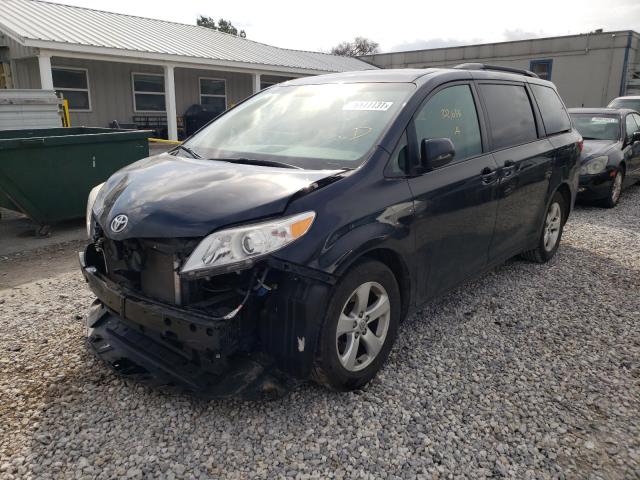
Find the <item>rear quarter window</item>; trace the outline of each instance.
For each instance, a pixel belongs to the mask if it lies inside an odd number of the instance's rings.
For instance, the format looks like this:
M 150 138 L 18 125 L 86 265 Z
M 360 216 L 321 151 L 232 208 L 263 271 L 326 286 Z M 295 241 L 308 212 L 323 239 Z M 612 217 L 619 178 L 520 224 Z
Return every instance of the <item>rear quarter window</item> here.
M 570 120 L 567 112 L 557 93 L 552 88 L 540 85 L 530 84 L 531 88 L 541 113 L 543 122 L 547 135 L 551 135 L 570 130 L 571 126 Z
M 489 119 L 493 150 L 496 150 L 530 142 L 537 139 L 537 131 L 533 112 L 528 94 L 524 86 L 507 84 L 480 84 L 479 88 L 484 99 Z

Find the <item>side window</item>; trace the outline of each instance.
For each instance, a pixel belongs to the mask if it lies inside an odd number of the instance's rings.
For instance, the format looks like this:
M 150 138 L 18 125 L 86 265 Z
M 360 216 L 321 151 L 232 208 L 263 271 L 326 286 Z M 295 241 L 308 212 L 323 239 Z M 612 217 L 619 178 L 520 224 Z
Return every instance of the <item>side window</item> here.
M 531 88 L 540 110 L 547 135 L 550 135 L 561 132 L 568 131 L 571 127 L 569 117 L 563 104 L 555 91 L 551 88 L 540 85 L 530 84 Z
M 534 116 L 529 98 L 524 86 L 503 84 L 480 84 L 480 90 L 485 101 L 490 124 L 490 131 L 493 142 L 493 149 L 496 150 L 529 142 L 537 139 L 537 134 Z
M 389 176 L 403 176 L 409 173 L 410 167 L 408 163 L 407 144 L 407 136 L 404 132 L 396 147 L 386 168 L 385 174 Z
M 482 153 L 482 145 L 478 117 L 472 93 L 469 85 L 456 85 L 444 89 L 438 92 L 423 105 L 416 115 L 414 120 L 417 138 L 419 142 L 423 139 L 440 138 L 449 138 L 455 146 L 455 153 L 454 162 Z
M 638 130 L 638 126 L 635 121 L 632 114 L 628 114 L 630 115 L 627 115 L 625 120 L 626 124 L 626 138 L 628 142 L 630 140 L 633 133 Z
M 632 114 L 637 125 L 638 125 L 638 129 L 640 130 L 640 115 L 633 113 L 635 114 Z

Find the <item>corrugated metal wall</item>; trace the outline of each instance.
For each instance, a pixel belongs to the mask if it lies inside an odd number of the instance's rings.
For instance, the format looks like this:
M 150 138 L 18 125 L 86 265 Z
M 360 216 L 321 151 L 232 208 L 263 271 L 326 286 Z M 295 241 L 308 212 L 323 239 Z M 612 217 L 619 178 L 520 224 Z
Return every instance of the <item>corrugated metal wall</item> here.
M 23 59 L 12 60 L 11 64 L 14 83 L 14 88 L 25 89 L 38 89 L 41 87 L 40 80 L 38 62 L 37 58 L 25 58 Z
M 0 130 L 10 130 L 17 129 L 61 127 L 62 123 L 58 107 L 58 100 L 54 91 L 9 89 L 0 90 Z
M 15 41 L 7 35 L 0 34 L 2 38 L 3 43 L 7 45 L 10 53 L 10 57 L 14 59 L 28 57 L 35 55 L 35 49 L 31 47 L 27 47 L 22 45 Z
M 555 83 L 566 104 L 570 107 L 597 107 L 606 105 L 611 99 L 619 96 L 624 64 L 624 59 L 630 33 L 625 32 L 609 32 L 501 43 L 379 54 L 362 57 L 366 61 L 383 68 L 417 68 L 454 66 L 461 63 L 477 62 L 529 69 L 531 60 L 553 60 L 551 81 Z M 638 34 L 634 32 L 632 44 L 637 45 Z M 628 55 L 633 58 L 633 52 Z

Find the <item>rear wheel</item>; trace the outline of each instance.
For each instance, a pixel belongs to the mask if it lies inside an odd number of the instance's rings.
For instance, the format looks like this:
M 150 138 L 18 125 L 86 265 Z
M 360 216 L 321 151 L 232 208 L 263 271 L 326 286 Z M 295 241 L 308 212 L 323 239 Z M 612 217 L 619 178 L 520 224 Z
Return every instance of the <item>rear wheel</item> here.
M 358 264 L 347 273 L 337 285 L 330 303 L 320 336 L 316 357 L 313 376 L 315 381 L 333 389 L 343 391 L 361 388 L 374 377 L 388 356 L 396 336 L 401 310 L 401 299 L 398 285 L 391 270 L 380 262 L 369 260 Z
M 567 217 L 566 212 L 567 212 L 564 197 L 557 191 L 553 197 L 545 215 L 543 228 L 539 240 L 537 248 L 521 253 L 525 259 L 538 263 L 544 263 L 550 260 L 555 254 L 559 246 L 563 230 L 564 222 Z
M 614 178 L 608 195 L 603 202 L 604 206 L 607 208 L 612 208 L 616 206 L 619 200 L 622 191 L 622 187 L 624 179 L 624 171 L 621 167 L 617 172 Z

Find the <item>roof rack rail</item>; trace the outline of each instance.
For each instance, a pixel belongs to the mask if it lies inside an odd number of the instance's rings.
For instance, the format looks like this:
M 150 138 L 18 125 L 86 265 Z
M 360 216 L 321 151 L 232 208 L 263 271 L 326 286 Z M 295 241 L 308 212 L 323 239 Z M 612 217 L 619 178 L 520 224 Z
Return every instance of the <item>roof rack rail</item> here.
M 498 71 L 510 73 L 514 73 L 523 75 L 535 78 L 540 78 L 537 74 L 529 70 L 497 65 L 493 65 L 480 63 L 463 63 L 452 68 L 467 70 L 485 70 Z

